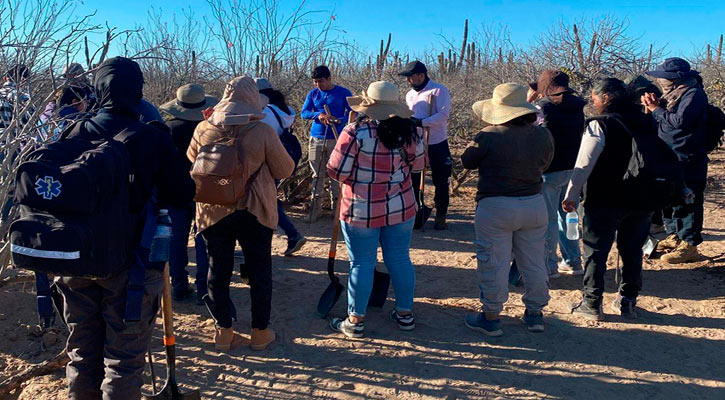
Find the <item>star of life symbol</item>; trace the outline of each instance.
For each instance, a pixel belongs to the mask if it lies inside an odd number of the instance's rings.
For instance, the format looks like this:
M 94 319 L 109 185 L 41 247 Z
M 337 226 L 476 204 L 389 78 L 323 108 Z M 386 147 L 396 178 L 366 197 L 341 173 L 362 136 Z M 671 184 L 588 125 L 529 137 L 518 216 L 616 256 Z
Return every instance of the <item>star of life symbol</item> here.
M 35 190 L 37 194 L 47 200 L 51 200 L 55 197 L 58 197 L 61 193 L 61 189 L 62 185 L 60 181 L 56 180 L 51 176 L 46 176 L 43 178 L 38 178 L 35 184 Z

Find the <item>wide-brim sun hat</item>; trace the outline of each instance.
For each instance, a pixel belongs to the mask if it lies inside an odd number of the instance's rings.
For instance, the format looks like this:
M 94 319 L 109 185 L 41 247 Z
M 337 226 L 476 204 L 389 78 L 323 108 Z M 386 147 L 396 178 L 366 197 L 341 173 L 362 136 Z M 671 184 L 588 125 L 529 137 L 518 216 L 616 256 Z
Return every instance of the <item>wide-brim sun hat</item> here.
M 492 98 L 475 102 L 472 107 L 474 114 L 485 122 L 494 125 L 499 125 L 505 123 L 521 116 L 540 112 L 537 108 L 527 101 L 527 90 L 524 86 L 514 83 L 505 83 L 499 85 L 494 89 Z
M 646 71 L 645 74 L 656 78 L 661 78 L 669 80 L 674 80 L 694 76 L 700 74 L 696 71 L 691 69 L 690 64 L 684 59 L 677 57 L 666 58 L 661 64 L 656 66 L 654 70 Z
M 375 120 L 384 120 L 396 116 L 403 118 L 408 118 L 412 117 L 413 113 L 400 99 L 400 92 L 396 85 L 387 81 L 377 81 L 370 84 L 367 90 L 364 90 L 361 95 L 357 96 L 347 97 L 347 101 L 351 109 L 356 112 L 364 114 Z
M 190 121 L 202 121 L 204 118 L 202 111 L 207 108 L 212 107 L 220 101 L 215 97 L 206 95 L 204 89 L 200 85 L 194 84 L 187 84 L 178 88 L 176 94 L 176 98 L 164 104 L 159 107 L 160 111 L 167 113 L 175 118 Z

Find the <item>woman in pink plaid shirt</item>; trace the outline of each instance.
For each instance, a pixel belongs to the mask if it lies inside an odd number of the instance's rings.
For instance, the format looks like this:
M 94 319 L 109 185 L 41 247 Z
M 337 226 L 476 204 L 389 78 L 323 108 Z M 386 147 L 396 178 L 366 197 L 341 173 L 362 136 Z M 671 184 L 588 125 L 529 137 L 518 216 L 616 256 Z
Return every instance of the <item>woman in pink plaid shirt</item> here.
M 396 299 L 396 306 L 389 316 L 404 330 L 413 330 L 414 322 L 412 312 L 415 274 L 409 253 L 413 225 L 417 209 L 410 174 L 422 170 L 425 164 L 424 144 L 410 119 L 412 112 L 400 101 L 398 88 L 390 82 L 379 81 L 371 84 L 361 96 L 348 97 L 349 106 L 361 115 L 357 122 L 346 126 L 340 136 L 327 166 L 329 177 L 343 184 L 340 218 L 351 266 L 348 287 L 348 318 L 332 318 L 331 328 L 350 337 L 363 337 L 364 318 L 372 288 L 378 243 L 382 246 L 384 261 L 393 283 Z

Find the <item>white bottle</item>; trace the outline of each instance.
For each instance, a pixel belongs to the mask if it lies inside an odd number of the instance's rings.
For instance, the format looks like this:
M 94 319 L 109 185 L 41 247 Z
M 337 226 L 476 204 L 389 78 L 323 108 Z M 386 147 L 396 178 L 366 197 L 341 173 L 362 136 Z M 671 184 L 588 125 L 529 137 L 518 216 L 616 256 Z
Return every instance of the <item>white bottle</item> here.
M 569 240 L 579 240 L 579 217 L 576 211 L 573 211 L 566 214 L 566 226 L 567 228 L 566 235 Z

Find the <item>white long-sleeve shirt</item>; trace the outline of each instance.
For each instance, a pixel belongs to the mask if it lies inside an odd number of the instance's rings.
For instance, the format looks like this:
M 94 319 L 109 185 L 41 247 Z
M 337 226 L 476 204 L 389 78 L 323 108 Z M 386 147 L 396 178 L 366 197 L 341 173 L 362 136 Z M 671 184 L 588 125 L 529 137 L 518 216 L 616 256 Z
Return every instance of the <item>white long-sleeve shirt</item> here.
M 428 84 L 419 92 L 412 88 L 406 95 L 406 102 L 408 106 L 414 113 L 413 117 L 421 119 L 423 126 L 430 129 L 430 135 L 428 141 L 431 145 L 437 144 L 447 140 L 447 122 L 449 118 L 451 106 L 451 101 L 449 92 L 447 88 L 429 79 Z
M 263 111 L 265 117 L 262 121 L 275 129 L 278 135 L 282 135 L 284 128 L 289 128 L 293 123 L 296 116 L 295 112 L 293 108 L 289 106 L 288 107 L 292 114 L 288 114 L 284 112 L 278 107 L 272 104 L 268 104 Z M 278 123 L 277 119 L 273 113 L 270 109 L 272 106 L 279 116 L 282 122 L 282 126 Z
M 565 200 L 570 201 L 578 202 L 583 188 L 605 146 L 605 136 L 600 121 L 593 120 L 588 124 L 583 135 L 576 162 L 566 193 Z

